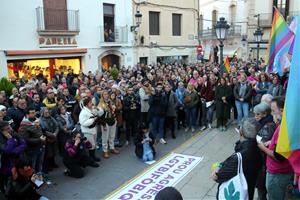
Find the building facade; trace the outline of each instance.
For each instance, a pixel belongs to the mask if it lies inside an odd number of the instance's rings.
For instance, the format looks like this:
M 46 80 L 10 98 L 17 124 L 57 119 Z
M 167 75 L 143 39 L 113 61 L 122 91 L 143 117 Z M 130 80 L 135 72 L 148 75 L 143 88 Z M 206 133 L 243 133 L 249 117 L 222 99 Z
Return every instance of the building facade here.
M 248 5 L 247 1 L 228 1 L 206 0 L 199 0 L 200 4 L 200 38 L 203 46 L 204 52 L 204 58 L 215 62 L 219 62 L 219 46 L 220 42 L 217 40 L 216 33 L 214 27 L 219 19 L 223 16 L 227 22 L 230 26 L 226 39 L 224 42 L 224 56 L 233 57 L 234 55 L 240 58 L 246 57 L 246 44 L 242 39 L 246 37 L 247 33 L 247 27 Z
M 248 39 L 247 37 L 249 57 L 252 58 L 257 58 L 257 44 L 253 34 L 259 25 L 263 31 L 262 41 L 259 46 L 259 57 L 264 59 L 266 53 L 271 27 L 273 15 L 273 7 L 276 7 L 286 19 L 287 23 L 290 23 L 295 15 L 297 15 L 300 10 L 300 0 L 263 0 L 265 1 L 257 0 L 253 1 L 248 1 L 248 5 L 249 9 L 248 16 L 249 23 L 248 24 Z
M 102 70 L 115 64 L 118 66 L 129 66 L 134 64 L 133 51 L 133 35 L 129 28 L 133 24 L 132 11 L 132 1 L 106 0 L 90 0 L 86 1 L 72 0 L 32 0 L 28 1 L 6 0 L 1 3 L 0 12 L 0 76 L 11 77 L 15 76 L 20 77 L 27 72 L 29 76 L 43 71 L 44 75 L 51 76 L 55 70 L 66 71 L 70 68 L 76 73 L 80 70 L 86 72 L 91 71 Z
M 181 62 L 185 63 L 192 62 L 196 62 L 197 55 L 196 52 L 196 48 L 198 44 L 198 40 L 197 38 L 198 34 L 197 30 L 198 8 L 199 4 L 198 0 L 140 0 L 134 0 L 133 11 L 134 24 L 136 24 L 135 14 L 138 12 L 142 14 L 141 20 L 138 27 L 133 31 L 134 35 L 134 42 L 133 55 L 135 63 L 153 64 L 160 63 L 168 63 Z

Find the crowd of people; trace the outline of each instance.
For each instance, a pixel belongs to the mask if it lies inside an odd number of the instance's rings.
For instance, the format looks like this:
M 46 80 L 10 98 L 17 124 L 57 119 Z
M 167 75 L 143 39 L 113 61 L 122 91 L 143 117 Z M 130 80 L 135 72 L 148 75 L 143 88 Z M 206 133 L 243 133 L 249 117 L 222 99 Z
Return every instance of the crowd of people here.
M 265 199 L 267 193 L 272 200 L 274 195 L 277 199 L 283 193 L 279 188 L 283 188 L 293 172 L 287 161 L 275 152 L 283 100 L 278 100 L 279 96 L 284 96 L 287 86 L 288 72 L 284 77 L 280 77 L 276 74 L 266 74 L 264 65 L 257 66 L 253 63 L 232 60 L 230 73 L 221 74 L 217 64 L 207 62 L 187 65 L 176 64 L 166 64 L 148 65 L 138 64 L 134 67 L 120 67 L 116 77 L 111 73 L 112 69 L 102 72 L 74 74 L 71 68 L 66 75 L 56 71 L 54 76 L 50 81 L 41 75 L 32 81 L 25 78 L 10 80 L 15 86 L 9 95 L 4 91 L 0 91 L 0 142 L 1 164 L 0 171 L 1 181 L 0 185 L 2 194 L 9 199 L 38 199 L 43 198 L 36 191 L 37 186 L 34 182 L 58 167 L 57 160 L 61 157 L 65 168 L 64 175 L 79 178 L 84 177 L 84 168 L 88 166 L 93 167 L 99 167 L 100 157 L 107 159 L 114 155 L 120 154 L 121 146 L 136 145 L 135 151 L 138 158 L 144 161 L 154 160 L 155 154 L 155 146 L 159 143 L 166 145 L 169 139 L 176 139 L 178 130 L 182 129 L 186 132 L 195 132 L 198 128 L 202 131 L 208 129 L 217 128 L 221 131 L 227 131 L 231 117 L 236 122 L 236 126 L 241 136 L 241 140 L 237 144 L 235 151 L 242 151 L 242 155 L 250 159 L 244 159 L 245 170 L 250 172 L 246 176 L 249 187 L 249 198 L 253 197 L 254 188 L 256 184 L 259 189 L 260 199 Z M 214 175 L 214 179 L 220 183 L 229 179 L 237 170 L 229 166 L 237 162 L 236 156 L 223 163 L 222 167 Z M 253 123 L 246 123 L 242 120 L 248 118 L 250 111 L 254 112 L 255 118 L 258 123 L 258 134 L 262 136 L 264 143 L 256 143 Z M 260 184 L 256 183 L 258 177 L 262 178 Z M 218 123 L 213 125 L 214 118 Z M 252 169 L 247 169 L 247 165 Z

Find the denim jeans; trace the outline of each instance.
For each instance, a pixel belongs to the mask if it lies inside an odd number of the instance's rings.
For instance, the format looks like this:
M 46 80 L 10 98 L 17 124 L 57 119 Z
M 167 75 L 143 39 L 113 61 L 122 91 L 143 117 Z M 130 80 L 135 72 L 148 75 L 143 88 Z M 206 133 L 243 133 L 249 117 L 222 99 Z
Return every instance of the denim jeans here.
M 286 190 L 288 185 L 288 184 L 292 183 L 293 179 L 293 174 L 272 174 L 267 172 L 266 179 L 266 184 L 268 199 L 273 200 L 281 200 L 285 199 Z
M 28 152 L 28 156 L 31 158 L 32 162 L 33 169 L 35 169 L 35 172 L 42 172 L 44 159 L 45 149 L 46 148 L 42 147 L 41 148 L 36 150 L 30 151 Z
M 209 107 L 207 109 L 206 104 L 206 102 L 202 102 L 201 105 L 201 124 L 202 126 L 206 126 L 209 124 L 207 123 L 212 124 L 214 111 L 215 105 L 213 104 Z
M 150 146 L 149 142 L 147 142 L 143 144 L 143 156 L 142 160 L 145 162 L 148 161 L 152 161 L 154 159 L 152 150 Z
M 236 100 L 235 103 L 237 109 L 238 117 L 238 123 L 240 123 L 242 119 L 242 118 L 250 116 L 249 115 L 249 103 L 247 102 L 243 102 Z
M 186 122 L 187 128 L 194 128 L 196 125 L 196 120 L 197 108 L 195 107 L 186 107 L 185 110 L 186 118 Z
M 156 137 L 157 139 L 157 135 L 159 135 L 159 139 L 163 138 L 164 134 L 164 126 L 165 118 L 163 117 L 158 117 L 156 116 L 152 118 L 151 123 L 151 133 L 155 139 Z

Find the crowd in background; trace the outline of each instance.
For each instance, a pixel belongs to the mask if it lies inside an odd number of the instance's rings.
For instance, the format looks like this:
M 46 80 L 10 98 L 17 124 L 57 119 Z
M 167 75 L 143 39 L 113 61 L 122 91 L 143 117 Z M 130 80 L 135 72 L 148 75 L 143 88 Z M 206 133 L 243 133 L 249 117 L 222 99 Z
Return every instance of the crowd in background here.
M 61 74 L 58 70 L 52 79 L 48 80 L 41 75 L 31 80 L 27 80 L 25 75 L 21 80 L 10 80 L 14 85 L 10 95 L 0 90 L 0 142 L 1 164 L 0 171 L 1 181 L 0 185 L 2 193 L 9 199 L 38 199 L 43 198 L 36 191 L 36 185 L 31 183 L 42 177 L 58 167 L 57 161 L 61 156 L 65 168 L 64 175 L 79 178 L 84 177 L 84 167 L 99 167 L 100 153 L 104 159 L 108 159 L 111 155 L 120 154 L 121 146 L 136 145 L 136 156 L 144 161 L 154 160 L 155 154 L 155 146 L 159 143 L 166 145 L 170 138 L 175 139 L 181 128 L 185 132 L 217 128 L 221 131 L 226 131 L 230 123 L 230 119 L 244 138 L 250 145 L 261 158 L 261 163 L 257 163 L 257 168 L 260 172 L 245 178 L 250 179 L 250 188 L 255 188 L 257 176 L 263 180 L 258 185 L 260 198 L 264 199 L 266 192 L 265 182 L 269 174 L 285 173 L 292 176 L 293 171 L 288 164 L 287 160 L 283 161 L 286 171 L 282 172 L 280 167 L 276 168 L 277 157 L 270 161 L 269 154 L 264 155 L 265 149 L 263 144 L 257 145 L 254 135 L 248 134 L 242 119 L 249 117 L 250 110 L 255 113 L 255 118 L 259 125 L 258 132 L 263 138 L 263 142 L 271 141 L 276 144 L 274 137 L 280 123 L 280 114 L 282 107 L 279 101 L 275 101 L 276 97 L 284 96 L 287 87 L 288 71 L 282 78 L 275 74 L 265 74 L 265 65 L 256 66 L 256 64 L 233 60 L 231 64 L 231 69 L 229 73 L 220 74 L 219 65 L 211 63 L 202 63 L 186 65 L 174 64 L 166 64 L 148 65 L 138 64 L 134 67 L 111 68 L 107 71 L 74 74 L 71 68 L 67 74 Z M 227 177 L 221 179 L 215 178 L 219 182 L 225 181 Z M 271 145 L 269 149 L 274 150 L 276 145 Z M 277 107 L 272 107 L 274 101 Z M 212 122 L 217 121 L 216 125 Z

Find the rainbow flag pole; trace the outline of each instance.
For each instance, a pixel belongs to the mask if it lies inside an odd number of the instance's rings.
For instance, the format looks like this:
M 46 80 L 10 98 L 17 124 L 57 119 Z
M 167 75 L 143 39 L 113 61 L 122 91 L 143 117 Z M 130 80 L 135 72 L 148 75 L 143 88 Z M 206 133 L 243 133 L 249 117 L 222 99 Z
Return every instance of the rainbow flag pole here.
M 298 103 L 300 98 L 300 55 L 300 29 L 299 25 L 296 29 L 295 39 L 293 51 L 292 56 L 292 60 L 290 68 L 290 72 L 287 90 L 286 97 L 285 105 L 283 113 L 276 151 L 288 159 L 294 170 L 297 175 L 300 175 L 300 124 L 299 122 L 300 104 Z M 300 19 L 300 13 L 299 11 L 298 16 L 298 22 Z
M 275 57 L 282 48 L 284 48 L 289 49 L 285 47 L 287 46 L 291 46 L 294 36 L 294 34 L 290 29 L 285 21 L 283 17 L 277 9 L 275 6 L 274 9 L 275 9 L 273 18 L 272 27 L 270 34 L 267 52 L 266 57 L 266 62 L 268 74 L 274 71 L 277 71 L 275 66 L 274 65 L 274 61 Z

